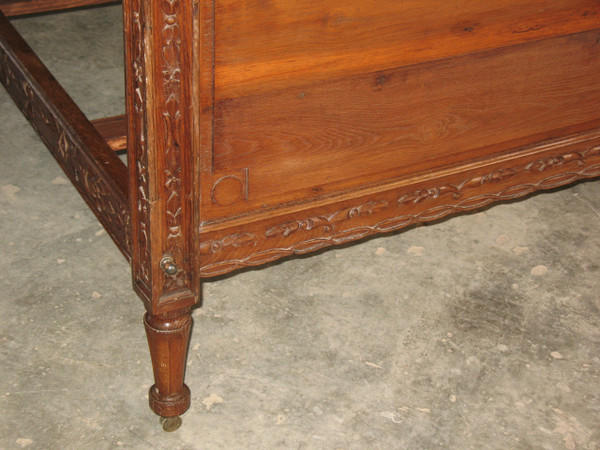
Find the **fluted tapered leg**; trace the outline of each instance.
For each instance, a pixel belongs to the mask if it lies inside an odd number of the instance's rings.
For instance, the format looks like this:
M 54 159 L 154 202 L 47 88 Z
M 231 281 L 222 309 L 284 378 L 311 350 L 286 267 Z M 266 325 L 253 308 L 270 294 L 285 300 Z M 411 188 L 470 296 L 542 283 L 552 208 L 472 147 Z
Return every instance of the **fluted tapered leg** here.
M 192 321 L 189 308 L 168 314 L 158 315 L 145 314 L 144 322 L 152 360 L 155 383 L 149 390 L 149 403 L 152 410 L 157 414 L 163 417 L 176 417 L 185 412 L 190 407 L 190 391 L 184 381 L 187 352 Z

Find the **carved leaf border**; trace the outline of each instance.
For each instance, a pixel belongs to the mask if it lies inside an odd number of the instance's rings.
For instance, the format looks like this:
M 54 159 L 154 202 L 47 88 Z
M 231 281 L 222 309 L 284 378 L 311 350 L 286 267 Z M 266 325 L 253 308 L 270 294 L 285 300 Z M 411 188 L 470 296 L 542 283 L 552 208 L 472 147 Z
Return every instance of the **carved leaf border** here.
M 585 165 L 587 158 L 600 155 L 600 146 L 595 146 L 580 152 L 570 152 L 534 160 L 524 166 L 496 170 L 481 176 L 471 177 L 456 185 L 449 184 L 404 194 L 398 197 L 397 206 L 401 208 L 408 203 L 418 203 L 445 195 L 450 195 L 455 202 L 428 208 L 415 214 L 406 214 L 381 221 L 371 226 L 363 226 L 335 233 L 335 224 L 350 220 L 363 214 L 368 214 L 372 206 L 377 206 L 377 212 L 392 206 L 384 200 L 375 200 L 356 207 L 345 208 L 327 215 L 310 217 L 280 224 L 268 229 L 263 238 L 246 233 L 242 244 L 234 246 L 236 248 L 245 245 L 257 246 L 259 241 L 264 241 L 272 237 L 284 238 L 293 233 L 309 231 L 319 228 L 332 235 L 313 237 L 285 248 L 273 248 L 257 252 L 240 259 L 228 259 L 201 266 L 200 273 L 203 277 L 217 276 L 240 268 L 261 265 L 289 255 L 308 253 L 332 245 L 338 245 L 379 233 L 392 232 L 411 225 L 440 219 L 448 215 L 484 207 L 492 203 L 520 198 L 536 191 L 560 187 L 581 179 L 600 177 L 600 164 L 584 167 L 579 171 L 564 172 L 552 175 L 536 182 L 526 183 L 508 187 L 496 193 L 490 193 L 468 197 L 464 197 L 465 189 L 476 188 L 485 184 L 503 181 L 522 172 L 544 172 L 550 168 L 573 163 L 581 167 Z M 216 241 L 209 241 L 203 244 L 205 255 L 207 247 L 212 254 L 229 250 L 231 246 L 213 245 Z M 236 241 L 235 235 L 222 238 L 219 242 Z
M 132 104 L 135 114 L 130 120 L 137 145 L 131 146 L 129 150 L 134 157 L 129 160 L 134 171 L 133 176 L 136 180 L 136 192 L 132 192 L 136 213 L 136 248 L 135 263 L 132 267 L 137 286 L 142 288 L 146 296 L 150 295 L 151 278 L 152 274 L 151 265 L 150 216 L 148 160 L 147 137 L 147 120 L 146 113 L 147 109 L 146 94 L 146 68 L 144 56 L 145 39 L 144 24 L 145 11 L 142 0 L 130 0 L 130 6 L 127 10 L 131 16 L 131 45 L 129 58 L 132 62 Z
M 84 199 L 97 214 L 109 234 L 128 258 L 131 257 L 130 218 L 128 205 L 114 190 L 91 160 L 85 145 L 61 116 L 59 112 L 55 111 L 46 104 L 41 88 L 33 86 L 24 76 L 18 76 L 22 71 L 3 50 L 0 54 L 0 76 L 3 83 L 25 116 L 78 190 Z
M 181 148 L 183 144 L 182 139 L 182 107 L 181 102 L 183 93 L 181 65 L 182 51 L 181 46 L 182 40 L 180 0 L 161 0 L 161 7 L 163 27 L 160 31 L 162 47 L 161 52 L 161 67 L 162 77 L 161 96 L 164 100 L 164 107 L 162 113 L 164 137 L 162 141 L 164 148 L 164 189 L 163 193 L 166 199 L 165 210 L 166 234 L 166 252 L 173 256 L 177 261 L 181 261 L 185 252 L 185 244 L 182 229 L 182 168 L 183 164 Z M 165 274 L 164 293 L 184 288 L 187 284 L 186 273 L 180 264 L 178 271 L 172 275 Z

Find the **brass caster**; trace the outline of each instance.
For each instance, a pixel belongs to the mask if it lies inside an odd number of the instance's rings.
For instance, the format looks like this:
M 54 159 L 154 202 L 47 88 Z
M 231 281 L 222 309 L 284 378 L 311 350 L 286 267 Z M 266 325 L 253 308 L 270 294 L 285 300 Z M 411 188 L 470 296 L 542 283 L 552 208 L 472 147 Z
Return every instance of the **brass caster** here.
M 178 416 L 173 416 L 175 417 L 162 417 L 160 418 L 160 422 L 164 431 L 168 432 L 172 432 L 176 431 L 180 427 L 182 423 L 182 419 Z

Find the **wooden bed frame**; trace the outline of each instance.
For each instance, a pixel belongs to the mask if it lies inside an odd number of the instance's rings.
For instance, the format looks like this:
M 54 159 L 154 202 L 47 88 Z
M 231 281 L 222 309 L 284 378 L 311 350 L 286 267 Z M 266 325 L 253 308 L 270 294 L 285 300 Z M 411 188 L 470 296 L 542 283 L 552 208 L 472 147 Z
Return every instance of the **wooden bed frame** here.
M 411 0 L 318 0 L 123 0 L 126 65 L 126 115 L 89 122 L 5 17 L 103 3 L 107 0 L 0 0 L 0 77 L 3 84 L 131 265 L 134 288 L 146 307 L 145 324 L 155 377 L 149 396 L 151 409 L 164 418 L 164 429 L 176 429 L 190 404 L 190 392 L 183 379 L 191 322 L 190 309 L 200 301 L 202 279 L 425 222 L 600 175 L 600 0 Z M 115 153 L 127 149 L 127 167 Z

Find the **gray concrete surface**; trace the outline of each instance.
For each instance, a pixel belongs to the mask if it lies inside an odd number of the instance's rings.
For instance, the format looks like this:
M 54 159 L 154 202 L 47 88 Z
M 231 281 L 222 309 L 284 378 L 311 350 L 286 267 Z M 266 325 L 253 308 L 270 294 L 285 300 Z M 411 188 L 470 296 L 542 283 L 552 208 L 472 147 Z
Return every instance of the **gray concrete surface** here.
M 2 89 L 0 103 L 0 449 L 246 449 L 600 449 L 600 182 L 591 182 L 386 237 L 206 283 L 203 308 L 196 310 L 187 374 L 194 401 L 179 432 L 166 435 L 147 406 L 146 393 L 153 378 L 142 323 L 142 306 L 131 290 L 129 267 L 36 136 Z M 121 113 L 123 106 L 119 6 L 18 20 L 16 24 L 91 118 Z

